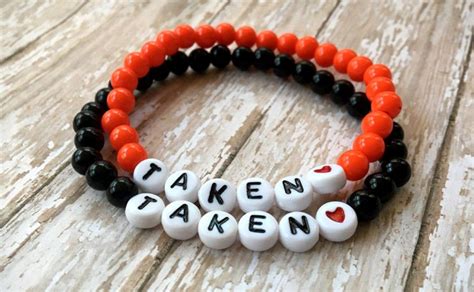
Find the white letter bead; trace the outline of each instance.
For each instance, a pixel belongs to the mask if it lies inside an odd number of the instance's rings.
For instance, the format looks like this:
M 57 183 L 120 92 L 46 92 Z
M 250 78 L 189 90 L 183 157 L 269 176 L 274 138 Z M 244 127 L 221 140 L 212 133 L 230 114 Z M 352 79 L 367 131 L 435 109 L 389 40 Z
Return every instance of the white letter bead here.
M 241 218 L 238 224 L 238 230 L 241 243 L 248 249 L 254 251 L 264 251 L 273 247 L 278 240 L 278 224 L 275 218 L 269 213 L 261 211 L 251 211 L 251 212 L 244 214 Z
M 142 191 L 151 193 L 155 194 L 159 194 L 163 192 L 165 182 L 169 174 L 167 169 L 163 162 L 156 159 L 150 158 L 142 161 L 135 167 L 133 174 L 133 179 L 134 181 Z
M 319 238 L 319 229 L 317 221 L 311 216 L 302 212 L 291 212 L 282 217 L 279 223 L 279 227 L 280 241 L 284 247 L 293 252 L 304 252 L 310 250 L 317 242 Z
M 240 183 L 237 190 L 237 198 L 240 208 L 243 212 L 258 211 L 268 211 L 272 207 L 274 200 L 274 191 L 272 185 L 267 181 L 263 179 L 259 178 L 248 178 Z
M 347 240 L 355 233 L 358 223 L 357 217 L 355 211 L 348 205 L 342 202 L 337 201 L 334 201 L 323 204 L 318 210 L 316 214 L 316 219 L 320 229 L 320 234 L 329 241 L 340 242 Z
M 152 228 L 158 225 L 161 221 L 161 217 L 163 210 L 165 207 L 163 200 L 159 197 L 153 194 L 149 193 L 142 193 L 136 195 L 129 200 L 126 206 L 125 213 L 127 219 L 134 227 L 141 228 Z
M 226 212 L 222 211 L 211 211 L 203 216 L 199 222 L 198 231 L 199 237 L 203 244 L 210 248 L 217 249 L 224 249 L 230 247 L 236 240 L 238 232 L 238 226 L 237 222 L 234 217 L 230 214 Z
M 220 179 L 212 179 L 206 182 L 200 189 L 198 193 L 198 197 L 201 208 L 208 212 L 216 210 L 230 212 L 232 211 L 236 203 L 236 191 L 234 187 L 227 181 L 219 178 Z
M 183 200 L 188 201 L 193 203 L 197 201 L 199 188 L 201 187 L 201 183 L 199 177 L 194 173 L 190 171 L 186 170 L 182 170 L 174 173 L 170 175 L 166 181 L 165 186 L 165 190 L 166 198 L 171 202 L 179 200 Z
M 166 206 L 163 212 L 162 217 L 162 222 L 163 228 L 167 235 L 174 239 L 181 240 L 185 240 L 189 239 L 193 237 L 197 234 L 199 221 L 201 219 L 201 215 L 200 211 L 197 206 L 189 202 L 182 200 L 178 200 L 180 201 L 175 201 Z
M 275 186 L 275 195 L 278 206 L 282 209 L 289 212 L 294 211 L 300 211 L 305 209 L 309 207 L 312 201 L 312 194 L 313 192 L 311 184 L 305 179 L 299 176 L 288 176 L 277 182 Z
M 342 167 L 336 164 L 328 164 L 315 167 L 310 171 L 306 174 L 305 178 L 310 182 L 312 186 L 314 191 L 319 194 L 330 194 L 335 193 L 344 187 L 346 183 L 346 176 L 344 171 Z

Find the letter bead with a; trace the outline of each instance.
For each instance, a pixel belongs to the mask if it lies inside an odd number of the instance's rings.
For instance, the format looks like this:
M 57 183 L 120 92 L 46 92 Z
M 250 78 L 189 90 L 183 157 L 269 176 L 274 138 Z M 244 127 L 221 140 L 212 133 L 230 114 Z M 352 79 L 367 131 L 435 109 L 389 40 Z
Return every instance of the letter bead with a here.
M 194 172 L 187 170 L 182 170 L 175 172 L 169 176 L 165 183 L 165 190 L 166 198 L 171 202 L 178 200 L 183 200 L 188 201 L 194 203 L 198 200 L 198 191 L 201 186 L 201 182 L 198 176 Z
M 162 222 L 163 228 L 167 235 L 174 239 L 181 240 L 185 240 L 189 239 L 193 237 L 197 234 L 199 221 L 201 219 L 201 215 L 200 211 L 197 206 L 189 202 L 181 200 L 173 202 L 166 206 L 162 214 Z

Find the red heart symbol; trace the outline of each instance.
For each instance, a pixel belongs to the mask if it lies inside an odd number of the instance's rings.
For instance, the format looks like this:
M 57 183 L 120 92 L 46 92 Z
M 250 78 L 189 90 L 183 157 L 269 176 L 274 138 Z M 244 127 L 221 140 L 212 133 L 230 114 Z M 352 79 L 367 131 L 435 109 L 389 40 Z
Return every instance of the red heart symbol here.
M 331 171 L 333 169 L 328 165 L 322 167 L 318 169 L 316 169 L 313 171 L 316 173 L 327 173 Z
M 332 220 L 336 222 L 342 223 L 343 222 L 345 218 L 345 214 L 343 209 L 341 207 L 337 207 L 334 211 L 326 211 L 326 215 Z

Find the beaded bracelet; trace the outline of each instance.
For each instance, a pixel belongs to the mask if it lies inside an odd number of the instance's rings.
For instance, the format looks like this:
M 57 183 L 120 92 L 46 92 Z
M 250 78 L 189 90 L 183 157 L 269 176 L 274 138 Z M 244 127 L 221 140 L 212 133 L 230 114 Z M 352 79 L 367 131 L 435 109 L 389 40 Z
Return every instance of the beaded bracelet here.
M 293 34 L 287 33 L 278 37 L 273 31 L 265 30 L 257 34 L 253 28 L 244 26 L 235 31 L 231 24 L 223 23 L 215 28 L 209 25 L 202 25 L 194 29 L 188 25 L 180 25 L 173 31 L 166 30 L 159 33 L 156 40 L 145 43 L 139 52 L 130 53 L 125 57 L 124 66 L 113 72 L 108 87 L 98 91 L 94 102 L 87 103 L 73 120 L 76 150 L 72 158 L 72 166 L 79 173 L 86 176 L 87 184 L 97 190 L 106 190 L 107 199 L 115 206 L 125 208 L 126 217 L 133 226 L 140 228 L 152 228 L 161 223 L 165 232 L 173 239 L 184 240 L 194 237 L 197 233 L 206 246 L 217 249 L 227 248 L 233 244 L 238 235 L 242 244 L 250 250 L 261 251 L 271 248 L 278 239 L 289 251 L 302 252 L 311 249 L 319 239 L 319 234 L 331 241 L 344 241 L 354 234 L 359 221 L 373 220 L 378 214 L 382 205 L 392 197 L 396 189 L 407 183 L 411 175 L 410 165 L 406 162 L 407 148 L 403 142 L 404 134 L 402 127 L 392 120 L 401 112 L 402 101 L 395 91 L 390 70 L 382 64 L 372 64 L 371 60 L 348 49 L 339 50 L 331 43 L 319 44 L 314 37 L 308 36 L 299 39 Z M 328 95 L 337 104 L 346 106 L 349 114 L 362 120 L 362 134 L 355 139 L 352 149 L 343 153 L 335 164 L 325 164 L 314 167 L 304 176 L 293 175 L 281 179 L 274 187 L 263 178 L 250 178 L 243 181 L 236 188 L 223 178 L 211 179 L 202 185 L 198 176 L 190 170 L 180 170 L 171 174 L 162 161 L 148 157 L 145 149 L 140 145 L 137 131 L 131 127 L 128 115 L 135 107 L 134 89 L 144 93 L 155 81 L 165 80 L 171 72 L 178 76 L 184 74 L 189 67 L 198 74 L 206 71 L 211 64 L 220 70 L 231 63 L 240 70 L 247 70 L 252 66 L 261 71 L 273 70 L 274 74 L 285 79 L 291 76 L 298 83 L 309 86 L 318 95 Z M 367 175 L 370 162 L 381 161 L 382 171 L 367 176 L 364 182 L 364 188 L 351 194 L 346 203 L 334 201 L 323 204 L 313 217 L 301 211 L 309 207 L 315 192 L 319 197 L 335 193 L 345 186 L 347 180 L 356 181 Z M 123 170 L 132 173 L 133 180 L 125 176 L 118 177 L 117 170 L 112 163 L 102 159 L 100 152 L 105 143 L 103 131 L 108 135 L 111 146 L 117 151 L 117 163 Z M 321 67 L 334 66 L 336 71 L 347 74 L 353 81 L 366 83 L 366 92 L 356 92 L 352 83 L 346 80 L 336 80 L 328 70 L 317 70 L 311 59 Z M 275 202 L 284 211 L 290 212 L 281 218 L 279 223 L 267 212 Z M 237 203 L 245 214 L 238 222 L 230 213 Z M 158 195 L 164 192 L 169 203 L 167 207 Z M 197 200 L 206 213 L 203 217 L 195 204 Z M 196 46 L 188 55 L 178 49 L 187 49 Z M 237 46 L 232 53 L 228 47 L 235 42 Z M 294 55 L 301 60 L 295 63 Z M 258 49 L 252 51 L 254 44 Z

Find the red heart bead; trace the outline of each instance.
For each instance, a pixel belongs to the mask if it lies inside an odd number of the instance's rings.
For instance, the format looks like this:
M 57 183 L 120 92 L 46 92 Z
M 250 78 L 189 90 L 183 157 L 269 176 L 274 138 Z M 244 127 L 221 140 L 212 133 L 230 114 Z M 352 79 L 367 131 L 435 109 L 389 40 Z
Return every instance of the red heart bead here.
M 334 211 L 326 211 L 326 215 L 332 220 L 336 222 L 342 223 L 343 222 L 345 218 L 345 214 L 343 209 L 341 207 L 337 207 Z
M 313 171 L 316 173 L 327 173 L 331 171 L 333 169 L 328 165 L 322 167 L 318 169 L 316 169 Z

